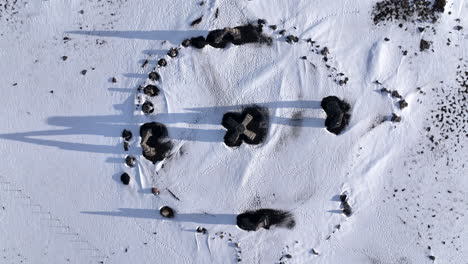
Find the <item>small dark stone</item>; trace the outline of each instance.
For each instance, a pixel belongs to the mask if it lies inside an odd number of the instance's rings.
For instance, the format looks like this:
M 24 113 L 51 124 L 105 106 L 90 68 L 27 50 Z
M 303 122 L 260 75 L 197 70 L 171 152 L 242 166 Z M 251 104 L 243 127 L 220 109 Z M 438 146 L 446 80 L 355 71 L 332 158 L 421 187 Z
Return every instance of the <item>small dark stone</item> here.
M 79 13 L 80 14 L 84 14 L 84 10 L 80 10 Z
M 176 48 L 172 48 L 168 51 L 167 55 L 172 58 L 174 58 L 178 56 L 179 52 L 180 51 Z
M 124 140 L 126 141 L 130 141 L 132 139 L 132 135 L 133 136 L 131 131 L 129 130 L 123 129 L 125 130 L 123 130 L 121 135 Z
M 390 41 L 390 39 L 386 37 L 386 38 L 383 39 L 386 41 Z
M 293 35 L 290 35 L 286 37 L 286 42 L 292 44 L 292 43 L 296 43 L 300 40 L 299 39 L 298 37 Z
M 173 218 L 175 215 L 175 213 L 173 209 L 168 206 L 164 206 L 160 208 L 160 212 L 161 216 L 165 217 L 166 218 Z
M 266 20 L 264 19 L 258 19 L 257 23 L 259 24 L 257 25 L 265 25 L 266 24 Z
M 125 140 L 123 144 L 124 147 L 124 151 L 128 151 L 129 149 L 129 143 L 126 141 Z
M 133 156 L 130 155 L 126 157 L 125 160 L 125 164 L 130 167 L 134 167 L 136 163 L 136 158 Z
M 117 83 L 117 79 L 114 77 L 112 77 L 111 82 L 113 83 Z
M 269 25 L 270 29 L 275 30 L 277 29 L 277 26 L 275 25 L 270 25 L 270 27 Z
M 459 25 L 458 25 L 454 27 L 455 30 L 460 31 L 464 28 L 463 27 Z
M 307 60 L 307 56 L 302 56 L 301 59 L 306 60 Z
M 128 185 L 129 184 L 131 179 L 129 175 L 127 173 L 123 173 L 120 178 L 122 182 L 124 185 Z
M 62 60 L 65 61 L 69 58 L 66 56 L 62 56 Z
M 154 106 L 152 102 L 148 101 L 147 100 L 144 104 L 143 102 L 142 109 L 143 113 L 148 114 L 150 114 L 154 112 Z
M 346 202 L 348 198 L 348 197 L 346 193 L 344 193 L 339 196 L 341 202 Z
M 391 96 L 395 98 L 402 98 L 402 97 L 397 90 L 393 90 L 391 93 Z
M 150 80 L 154 81 L 158 81 L 160 79 L 160 75 L 156 72 L 150 72 L 148 76 Z
M 154 187 L 151 189 L 153 195 L 157 196 L 157 194 L 158 196 L 160 192 L 159 192 L 158 188 Z
M 347 203 L 349 202 L 343 202 L 343 214 L 348 217 L 352 215 L 352 210 L 349 204 Z
M 321 50 L 320 54 L 324 56 L 327 56 L 329 53 L 329 49 L 326 47 L 325 47 Z
M 159 95 L 160 91 L 158 87 L 154 85 L 147 85 L 143 90 L 144 93 L 149 96 L 152 97 Z
M 87 71 L 88 70 L 83 70 L 80 72 L 82 75 L 86 75 Z
M 383 93 L 390 93 L 390 91 L 386 88 L 384 87 L 383 89 L 382 87 L 380 91 Z
M 203 18 L 203 16 L 200 16 L 200 17 L 196 19 L 193 21 L 192 20 L 191 26 L 194 26 L 200 23 L 201 23 L 201 22 Z
M 12 86 L 17 86 L 19 84 L 17 83 L 13 83 Z
M 421 39 L 420 44 L 420 50 L 421 52 L 427 50 L 428 48 L 429 50 L 431 46 L 431 42 L 427 41 L 423 39 Z
M 431 255 L 427 257 L 430 257 L 428 258 L 434 261 L 435 260 L 435 256 Z
M 280 36 L 281 35 L 285 35 L 286 34 L 286 30 L 282 29 L 284 30 L 279 31 Z
M 182 46 L 185 47 L 189 47 L 191 43 L 191 40 L 189 39 L 185 39 L 184 41 L 183 39 Z
M 52 90 L 48 91 L 52 94 L 55 92 Z
M 408 103 L 404 100 L 401 100 L 398 102 L 400 109 L 405 109 L 403 108 L 408 107 Z
M 202 227 L 197 227 L 196 231 L 199 233 L 204 234 L 207 232 L 206 228 Z
M 401 117 L 397 115 L 394 113 L 393 112 L 391 119 L 392 122 L 401 122 Z
M 423 32 L 425 31 L 425 28 L 423 27 L 418 27 L 418 31 L 422 33 Z
M 141 67 L 144 68 L 149 62 L 150 61 L 146 59 L 146 61 L 145 59 Z
M 167 61 L 163 58 L 158 61 L 158 66 L 163 67 L 167 66 Z
M 285 257 L 289 259 L 293 258 L 292 257 L 292 255 L 288 254 L 286 254 Z

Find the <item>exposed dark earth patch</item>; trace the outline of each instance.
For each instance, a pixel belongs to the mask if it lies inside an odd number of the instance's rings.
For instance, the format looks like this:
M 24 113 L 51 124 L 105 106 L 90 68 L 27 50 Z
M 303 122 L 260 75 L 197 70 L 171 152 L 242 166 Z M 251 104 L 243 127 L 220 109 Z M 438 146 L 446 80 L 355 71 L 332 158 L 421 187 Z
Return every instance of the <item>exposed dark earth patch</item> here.
M 159 123 L 154 122 L 143 124 L 140 128 L 141 145 L 143 152 L 143 156 L 154 164 L 159 161 L 161 161 L 167 157 L 169 153 L 173 146 L 169 139 L 168 135 L 168 131 L 165 125 Z
M 272 209 L 261 209 L 254 211 L 248 211 L 244 213 L 240 214 L 236 217 L 237 225 L 240 228 L 247 231 L 256 231 L 261 228 L 268 229 L 273 226 L 277 226 L 284 227 L 291 229 L 295 227 L 295 223 L 294 216 L 290 212 Z

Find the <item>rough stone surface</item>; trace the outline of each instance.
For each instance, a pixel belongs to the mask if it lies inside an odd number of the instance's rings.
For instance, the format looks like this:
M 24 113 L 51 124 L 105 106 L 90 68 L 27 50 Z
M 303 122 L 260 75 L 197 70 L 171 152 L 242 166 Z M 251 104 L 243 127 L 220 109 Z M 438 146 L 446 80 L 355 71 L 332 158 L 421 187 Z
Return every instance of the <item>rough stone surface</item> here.
M 337 135 L 341 133 L 349 122 L 350 116 L 348 113 L 350 109 L 350 105 L 335 96 L 330 96 L 323 99 L 321 103 L 321 106 L 327 114 L 327 117 L 325 121 L 325 125 L 328 131 Z
M 166 158 L 168 154 L 172 148 L 172 144 L 168 137 L 168 132 L 166 126 L 160 123 L 153 122 L 143 124 L 140 128 L 140 132 L 142 152 L 143 156 L 147 159 L 154 163 L 161 161 Z

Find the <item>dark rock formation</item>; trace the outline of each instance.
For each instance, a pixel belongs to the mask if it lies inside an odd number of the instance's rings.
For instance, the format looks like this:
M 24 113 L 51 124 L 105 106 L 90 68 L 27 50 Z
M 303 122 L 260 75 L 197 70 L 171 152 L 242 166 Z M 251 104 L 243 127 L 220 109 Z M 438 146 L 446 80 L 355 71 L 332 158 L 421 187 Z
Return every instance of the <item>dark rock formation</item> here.
M 224 140 L 225 144 L 230 147 L 240 146 L 244 142 L 248 144 L 256 145 L 262 143 L 265 139 L 268 133 L 269 123 L 269 116 L 268 109 L 255 105 L 244 108 L 241 113 L 235 112 L 228 112 L 223 117 L 222 124 L 227 130 Z
M 150 80 L 155 81 L 159 80 L 160 79 L 160 75 L 156 72 L 150 72 L 148 76 Z
M 401 122 L 401 117 L 397 115 L 394 113 L 393 112 L 391 119 L 392 122 Z
M 158 66 L 163 67 L 167 66 L 167 62 L 166 59 L 163 58 L 158 61 Z
M 349 122 L 350 116 L 349 112 L 350 108 L 349 104 L 341 100 L 335 96 L 330 96 L 323 99 L 321 103 L 321 106 L 327 114 L 327 117 L 325 121 L 325 125 L 328 131 L 337 135 L 341 133 Z
M 290 212 L 272 209 L 260 209 L 255 211 L 248 211 L 244 213 L 238 215 L 236 219 L 237 221 L 237 226 L 242 229 L 248 231 L 256 231 L 262 228 L 268 229 L 272 226 L 276 226 L 285 227 L 291 229 L 295 227 L 295 221 L 293 216 Z
M 400 100 L 398 103 L 398 104 L 400 108 L 400 109 L 404 109 L 404 108 L 408 107 L 408 103 L 404 100 Z
M 172 58 L 174 58 L 178 56 L 179 52 L 178 48 L 172 48 L 168 51 L 167 55 Z
M 182 41 L 182 46 L 185 47 L 189 47 L 191 43 L 191 40 L 190 39 L 186 39 Z
M 173 209 L 168 206 L 164 206 L 160 208 L 160 212 L 161 216 L 165 217 L 166 218 L 173 218 L 175 215 L 175 213 Z
M 153 85 L 147 85 L 143 90 L 144 93 L 149 96 L 152 97 L 159 95 L 160 90 L 159 89 L 157 86 Z
M 136 163 L 136 158 L 133 156 L 130 155 L 126 157 L 125 160 L 125 164 L 130 167 L 134 167 Z
M 131 131 L 129 130 L 123 129 L 125 130 L 123 130 L 121 135 L 124 140 L 126 141 L 130 141 L 132 139 L 132 135 L 133 136 Z
M 421 39 L 420 44 L 420 50 L 421 52 L 426 50 L 429 49 L 430 49 L 432 42 L 424 40 L 425 39 Z
M 120 178 L 121 181 L 124 185 L 128 185 L 129 184 L 131 179 L 129 175 L 127 173 L 123 173 Z
M 166 158 L 168 154 L 172 148 L 172 144 L 168 137 L 168 131 L 165 125 L 159 123 L 154 122 L 143 124 L 140 128 L 141 145 L 144 157 L 154 163 L 161 161 Z
M 298 37 L 293 35 L 290 35 L 286 37 L 286 42 L 290 44 L 295 43 L 296 43 L 300 40 L 299 39 Z
M 201 36 L 197 37 L 195 37 L 190 39 L 190 45 L 196 48 L 200 49 L 204 48 L 207 44 L 205 37 Z
M 205 234 L 207 232 L 206 228 L 202 227 L 197 227 L 196 232 L 198 233 Z
M 189 25 L 194 26 L 202 22 L 203 16 L 202 16 L 198 18 L 193 21 L 191 21 L 193 22 Z
M 152 102 L 148 101 L 147 101 L 143 103 L 142 108 L 142 112 L 146 114 L 150 114 L 154 112 L 154 106 Z
M 262 34 L 262 24 L 256 25 L 249 24 L 245 25 L 232 28 L 228 27 L 222 29 L 218 29 L 210 31 L 206 39 L 202 36 L 190 39 L 190 44 L 194 47 L 201 49 L 207 44 L 213 47 L 218 48 L 224 48 L 231 43 L 235 45 L 241 45 L 249 43 L 262 43 L 271 44 L 272 40 L 271 38 Z

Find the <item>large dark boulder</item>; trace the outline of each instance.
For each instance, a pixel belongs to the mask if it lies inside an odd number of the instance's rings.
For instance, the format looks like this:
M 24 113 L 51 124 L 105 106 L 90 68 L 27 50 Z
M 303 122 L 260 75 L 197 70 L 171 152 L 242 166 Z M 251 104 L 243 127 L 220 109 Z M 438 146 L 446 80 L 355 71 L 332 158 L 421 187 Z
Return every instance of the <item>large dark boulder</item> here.
M 175 212 L 171 207 L 167 206 L 164 206 L 160 208 L 160 212 L 161 216 L 165 217 L 166 218 L 173 218 L 175 216 Z
M 155 122 L 143 124 L 140 128 L 140 132 L 142 152 L 143 156 L 154 164 L 159 161 L 161 161 L 166 158 L 173 146 L 168 136 L 168 131 L 165 125 Z
M 199 49 L 203 49 L 207 44 L 207 43 L 206 39 L 202 36 L 197 37 L 191 38 L 190 43 L 190 45 L 194 47 Z
M 268 109 L 257 105 L 253 105 L 243 109 L 242 113 L 236 112 L 229 112 L 224 115 L 221 123 L 227 130 L 224 141 L 227 146 L 232 147 L 240 146 L 244 142 L 248 144 L 255 145 L 263 143 L 268 133 L 269 123 L 269 114 Z
M 325 125 L 328 131 L 337 135 L 341 133 L 349 122 L 350 116 L 349 112 L 350 108 L 349 104 L 341 100 L 335 96 L 330 96 L 323 99 L 321 103 L 321 107 L 323 108 L 327 115 L 327 117 L 325 121 Z
M 236 219 L 237 225 L 240 228 L 247 231 L 256 231 L 262 228 L 268 229 L 273 226 L 277 226 L 284 227 L 291 229 L 295 227 L 295 221 L 293 216 L 290 212 L 272 209 L 261 209 L 254 211 L 248 211 L 244 213 L 238 215 Z
M 196 47 L 201 48 L 208 44 L 216 48 L 224 48 L 231 43 L 235 45 L 241 45 L 249 43 L 262 43 L 271 44 L 272 40 L 271 38 L 262 34 L 262 25 L 255 25 L 249 24 L 232 28 L 228 27 L 222 29 L 211 30 L 205 40 L 203 37 L 191 38 L 191 44 Z
M 160 90 L 157 86 L 153 85 L 147 85 L 143 90 L 144 94 L 149 95 L 147 96 L 153 97 L 159 95 L 160 91 Z
M 147 101 L 143 103 L 142 108 L 142 112 L 146 114 L 150 114 L 154 112 L 154 106 L 152 102 L 151 101 Z

